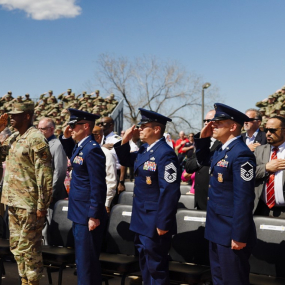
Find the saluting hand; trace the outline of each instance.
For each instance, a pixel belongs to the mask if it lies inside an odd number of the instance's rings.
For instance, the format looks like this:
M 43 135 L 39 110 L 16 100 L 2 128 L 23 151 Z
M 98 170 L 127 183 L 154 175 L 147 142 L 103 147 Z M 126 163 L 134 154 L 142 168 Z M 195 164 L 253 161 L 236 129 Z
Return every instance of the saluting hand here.
M 132 139 L 134 132 L 138 132 L 138 129 L 136 129 L 136 125 L 133 125 L 132 127 L 126 130 L 121 143 L 122 145 L 128 142 Z
M 69 126 L 70 125 L 66 126 L 65 130 L 64 128 L 64 133 L 63 133 L 65 138 L 70 138 L 71 137 L 71 133 L 72 131 Z
M 213 129 L 212 126 L 213 122 L 211 121 L 201 130 L 200 134 L 200 138 L 212 137 L 213 133 Z
M 8 115 L 9 114 L 5 113 L 1 115 L 0 118 L 0 132 L 4 130 L 8 123 Z

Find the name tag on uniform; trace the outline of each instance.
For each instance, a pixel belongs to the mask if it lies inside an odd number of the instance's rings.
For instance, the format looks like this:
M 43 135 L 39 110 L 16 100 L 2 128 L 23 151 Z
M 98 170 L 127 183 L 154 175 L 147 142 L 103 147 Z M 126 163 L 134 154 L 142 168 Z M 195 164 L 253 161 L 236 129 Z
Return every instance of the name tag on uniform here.
M 223 167 L 227 168 L 228 167 L 228 163 L 230 162 L 224 160 L 220 160 L 217 164 L 217 166 Z
M 83 165 L 83 158 L 79 156 L 76 156 L 73 161 L 73 163 L 81 165 Z
M 147 161 L 144 163 L 143 170 L 153 171 L 156 171 L 156 163 L 151 161 Z

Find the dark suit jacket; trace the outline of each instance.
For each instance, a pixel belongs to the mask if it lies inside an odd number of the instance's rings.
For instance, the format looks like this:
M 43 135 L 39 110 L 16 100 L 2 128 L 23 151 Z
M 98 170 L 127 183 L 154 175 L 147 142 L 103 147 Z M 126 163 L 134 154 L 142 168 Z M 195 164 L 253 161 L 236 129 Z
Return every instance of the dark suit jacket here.
M 186 161 L 185 168 L 187 173 L 191 173 L 196 172 L 195 177 L 195 187 L 194 185 L 195 193 L 195 207 L 200 210 L 207 210 L 207 201 L 209 185 L 209 167 L 207 166 L 199 166 L 197 162 L 196 154 L 194 153 L 191 158 L 187 159 Z M 210 150 L 211 153 L 213 154 L 215 150 L 221 143 L 217 140 L 216 140 Z
M 255 195 L 254 212 L 256 209 L 258 204 L 264 188 L 265 188 L 266 183 L 269 174 L 266 172 L 265 165 L 269 162 L 270 158 L 271 149 L 271 145 L 268 144 L 257 147 L 254 153 L 256 158 L 256 168 Z M 283 194 L 285 198 L 285 182 L 283 185 Z M 283 171 L 283 181 L 285 181 L 285 171 Z
M 265 132 L 264 132 L 260 130 L 259 130 L 256 137 L 254 141 L 254 143 L 258 142 L 259 143 L 262 145 L 266 144 L 267 142 L 266 136 Z M 243 133 L 241 134 L 244 142 L 246 143 L 246 133 Z

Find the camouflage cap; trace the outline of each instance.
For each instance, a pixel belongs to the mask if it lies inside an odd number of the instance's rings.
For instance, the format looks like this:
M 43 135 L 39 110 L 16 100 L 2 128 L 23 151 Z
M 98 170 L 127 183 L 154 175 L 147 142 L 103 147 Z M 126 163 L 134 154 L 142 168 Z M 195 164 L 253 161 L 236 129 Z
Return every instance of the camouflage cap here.
M 82 94 L 87 94 L 87 91 L 83 91 Z
M 48 93 L 53 93 L 53 91 L 51 90 L 49 90 Z
M 285 85 L 280 89 L 285 90 Z
M 67 89 L 67 92 L 72 92 L 72 89 Z
M 100 92 L 101 91 L 97 90 L 95 92 L 96 94 Z
M 272 98 L 275 98 L 279 96 L 277 95 L 279 94 L 275 93 L 271 95 L 274 97 Z
M 12 91 L 8 91 L 8 94 L 11 95 L 12 95 Z
M 31 95 L 28 93 L 26 93 L 25 96 L 28 97 Z
M 29 111 L 34 111 L 34 103 L 29 101 L 30 102 L 18 103 L 18 102 L 13 104 L 12 106 L 12 110 L 7 114 L 19 114 Z
M 268 96 L 269 100 L 271 98 L 273 98 L 273 94 Z

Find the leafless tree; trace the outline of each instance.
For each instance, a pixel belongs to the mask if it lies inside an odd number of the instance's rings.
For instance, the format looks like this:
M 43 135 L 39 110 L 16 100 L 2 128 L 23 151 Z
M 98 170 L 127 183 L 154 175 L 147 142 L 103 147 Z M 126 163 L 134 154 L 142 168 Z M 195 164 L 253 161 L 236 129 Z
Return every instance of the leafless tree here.
M 139 120 L 139 112 L 138 108 L 143 108 L 164 114 L 172 119 L 173 123 L 168 125 L 168 131 L 172 131 L 176 132 L 183 128 L 189 130 L 196 129 L 195 125 L 200 127 L 201 109 L 201 92 L 203 83 L 202 78 L 193 73 L 187 72 L 185 68 L 178 63 L 169 61 L 165 62 L 154 57 L 145 56 L 131 60 L 125 57 L 117 57 L 106 54 L 101 54 L 97 62 L 97 66 L 96 79 L 101 87 L 108 93 L 114 93 L 117 98 L 124 98 L 125 102 L 124 116 L 129 125 L 136 124 Z M 217 98 L 217 88 L 211 86 L 211 91 L 207 92 L 207 97 L 206 104 L 213 106 L 213 97 Z

